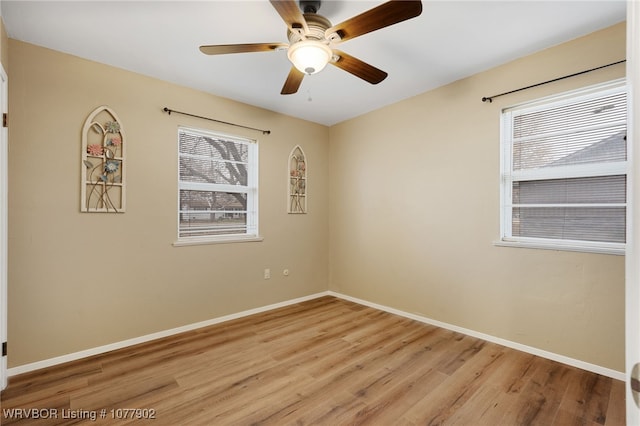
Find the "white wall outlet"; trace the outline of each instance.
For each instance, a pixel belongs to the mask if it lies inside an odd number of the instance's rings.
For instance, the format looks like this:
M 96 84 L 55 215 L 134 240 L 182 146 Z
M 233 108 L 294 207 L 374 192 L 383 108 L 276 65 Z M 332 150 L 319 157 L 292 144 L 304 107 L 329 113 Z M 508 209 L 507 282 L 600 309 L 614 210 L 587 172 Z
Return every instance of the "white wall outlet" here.
M 271 277 L 271 272 L 269 268 L 265 268 L 267 269 L 264 269 L 264 279 L 270 279 Z
M 288 270 L 290 269 L 284 269 L 283 271 L 283 275 L 285 276 L 289 276 L 290 271 Z

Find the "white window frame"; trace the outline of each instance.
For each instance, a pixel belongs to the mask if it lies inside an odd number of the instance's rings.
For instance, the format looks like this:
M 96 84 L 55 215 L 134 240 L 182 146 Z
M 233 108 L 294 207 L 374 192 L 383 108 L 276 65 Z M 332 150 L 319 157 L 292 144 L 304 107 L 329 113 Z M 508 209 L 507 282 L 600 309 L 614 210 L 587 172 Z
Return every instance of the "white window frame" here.
M 569 240 L 512 236 L 512 209 L 518 206 L 512 205 L 512 189 L 514 181 L 525 180 L 619 175 L 627 175 L 628 160 L 615 162 L 565 166 L 561 166 L 538 171 L 513 171 L 512 143 L 511 139 L 512 129 L 512 112 L 525 113 L 547 108 L 553 103 L 560 105 L 573 103 L 585 98 L 623 92 L 627 90 L 624 78 L 584 88 L 506 108 L 501 113 L 501 154 L 500 207 L 500 240 L 493 243 L 498 246 L 516 247 L 624 255 L 626 243 Z M 619 205 L 605 204 L 609 207 L 617 206 L 627 208 L 628 202 Z M 591 205 L 585 204 L 580 207 L 598 207 L 598 205 Z M 553 205 L 539 205 L 543 207 L 556 207 Z M 527 207 L 536 207 L 531 204 Z
M 177 239 L 172 245 L 177 246 L 183 246 L 226 243 L 264 241 L 258 231 L 258 163 L 258 145 L 257 140 L 196 128 L 180 126 L 178 130 L 177 143 L 177 158 L 178 162 L 177 173 L 178 188 L 177 195 L 177 221 L 176 225 Z M 180 151 L 180 135 L 183 132 L 226 140 L 247 145 L 249 157 L 247 165 L 247 186 L 207 183 L 186 182 L 180 180 L 180 159 L 182 155 Z M 180 217 L 181 213 L 180 190 L 191 190 L 234 193 L 247 193 L 246 227 L 246 233 L 237 234 L 208 235 L 180 237 Z

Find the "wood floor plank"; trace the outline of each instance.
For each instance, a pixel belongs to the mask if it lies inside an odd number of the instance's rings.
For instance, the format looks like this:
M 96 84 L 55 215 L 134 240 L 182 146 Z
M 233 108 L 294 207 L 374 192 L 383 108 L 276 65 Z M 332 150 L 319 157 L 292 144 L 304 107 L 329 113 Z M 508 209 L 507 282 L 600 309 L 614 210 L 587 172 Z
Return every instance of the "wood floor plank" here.
M 624 383 L 461 334 L 332 297 L 322 297 L 145 343 L 70 363 L 10 378 L 9 386 L 2 394 L 2 425 L 155 425 L 381 425 L 460 425 L 464 426 L 559 425 L 622 426 L 625 418 Z M 51 409 L 58 413 L 89 410 L 99 413 L 105 410 L 105 417 L 94 420 L 66 418 L 50 419 L 21 418 L 10 409 L 22 409 L 23 418 L 29 408 Z M 113 409 L 152 410 L 156 418 L 111 418 Z
M 365 338 L 360 338 L 344 351 L 336 352 L 314 362 L 307 363 L 306 369 L 311 376 L 318 378 L 322 377 L 328 373 L 333 372 L 340 368 L 343 368 L 353 363 L 358 363 L 365 357 L 396 341 L 400 339 L 399 335 L 406 327 L 404 321 L 397 323 L 390 323 L 384 322 L 383 328 L 376 331 Z
M 562 398 L 569 383 L 578 378 L 574 374 L 577 370 L 567 366 L 541 358 L 535 357 L 532 363 L 526 365 L 527 373 L 523 372 L 523 386 L 517 393 L 511 393 L 515 398 L 511 399 L 511 403 L 505 406 L 503 420 L 507 424 L 530 425 L 548 425 L 552 424 L 557 414 Z
M 81 378 L 94 377 L 102 372 L 102 367 L 99 362 L 91 360 L 82 360 L 71 363 L 69 363 L 16 376 L 11 379 L 11 386 L 2 391 L 2 398 L 10 399 L 17 395 L 23 395 L 42 390 L 46 390 L 53 386 L 70 381 L 76 378 Z
M 615 380 L 612 380 L 612 385 L 609 397 L 609 403 L 606 416 L 605 426 L 619 425 L 625 423 L 625 414 L 626 410 L 625 403 L 625 395 L 626 387 L 624 382 Z
M 517 395 L 510 394 L 506 393 L 501 389 L 492 385 L 486 385 L 477 390 L 461 408 L 457 410 L 447 419 L 447 424 L 460 425 L 465 425 L 470 418 L 474 418 L 474 426 L 480 426 L 509 425 L 514 423 L 505 418 L 507 409 L 514 404 Z
M 459 409 L 479 390 L 486 379 L 497 372 L 504 359 L 504 348 L 488 342 L 480 341 L 468 345 L 467 355 L 474 354 L 466 362 L 456 369 L 456 374 L 451 375 L 432 392 L 428 393 L 424 398 L 405 413 L 403 417 L 417 424 L 439 425 L 446 424 L 447 420 Z
M 398 379 L 395 384 L 387 382 L 377 390 L 373 388 L 365 395 L 357 395 L 359 399 L 367 402 L 367 408 L 358 413 L 358 424 L 393 424 L 404 416 L 406 412 L 423 398 L 423 396 L 446 380 L 446 375 L 434 369 L 417 369 L 403 377 Z
M 579 373 L 579 379 L 570 382 L 561 404 L 563 410 L 576 415 L 577 417 L 603 425 L 605 422 L 611 388 L 611 380 L 599 375 L 588 375 Z

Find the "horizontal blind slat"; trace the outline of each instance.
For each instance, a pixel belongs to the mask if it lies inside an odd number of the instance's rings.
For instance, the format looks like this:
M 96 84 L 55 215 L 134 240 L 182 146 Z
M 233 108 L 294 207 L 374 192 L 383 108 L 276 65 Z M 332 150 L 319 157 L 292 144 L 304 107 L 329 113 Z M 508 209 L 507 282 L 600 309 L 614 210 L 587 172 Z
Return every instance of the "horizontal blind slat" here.
M 532 204 L 549 203 L 553 204 L 562 203 L 570 204 L 579 203 L 626 203 L 626 176 L 622 176 L 606 176 L 565 179 L 554 179 L 534 181 L 523 181 L 513 182 L 512 193 L 513 204 Z

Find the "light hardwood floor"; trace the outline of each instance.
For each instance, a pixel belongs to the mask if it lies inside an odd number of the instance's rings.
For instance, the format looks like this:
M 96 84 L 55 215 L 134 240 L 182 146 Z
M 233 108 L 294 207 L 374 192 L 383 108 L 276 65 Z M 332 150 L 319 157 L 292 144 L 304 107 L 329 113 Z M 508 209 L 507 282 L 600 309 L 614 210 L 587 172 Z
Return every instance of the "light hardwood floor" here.
M 612 379 L 477 339 L 332 297 L 325 297 L 66 364 L 10 378 L 9 386 L 2 394 L 2 424 L 57 424 L 240 425 L 278 425 L 299 424 L 340 425 L 364 424 L 377 425 L 624 425 L 624 383 Z M 49 413 L 59 418 L 18 420 L 16 412 L 8 409 L 53 409 Z M 131 419 L 153 415 L 156 419 Z

